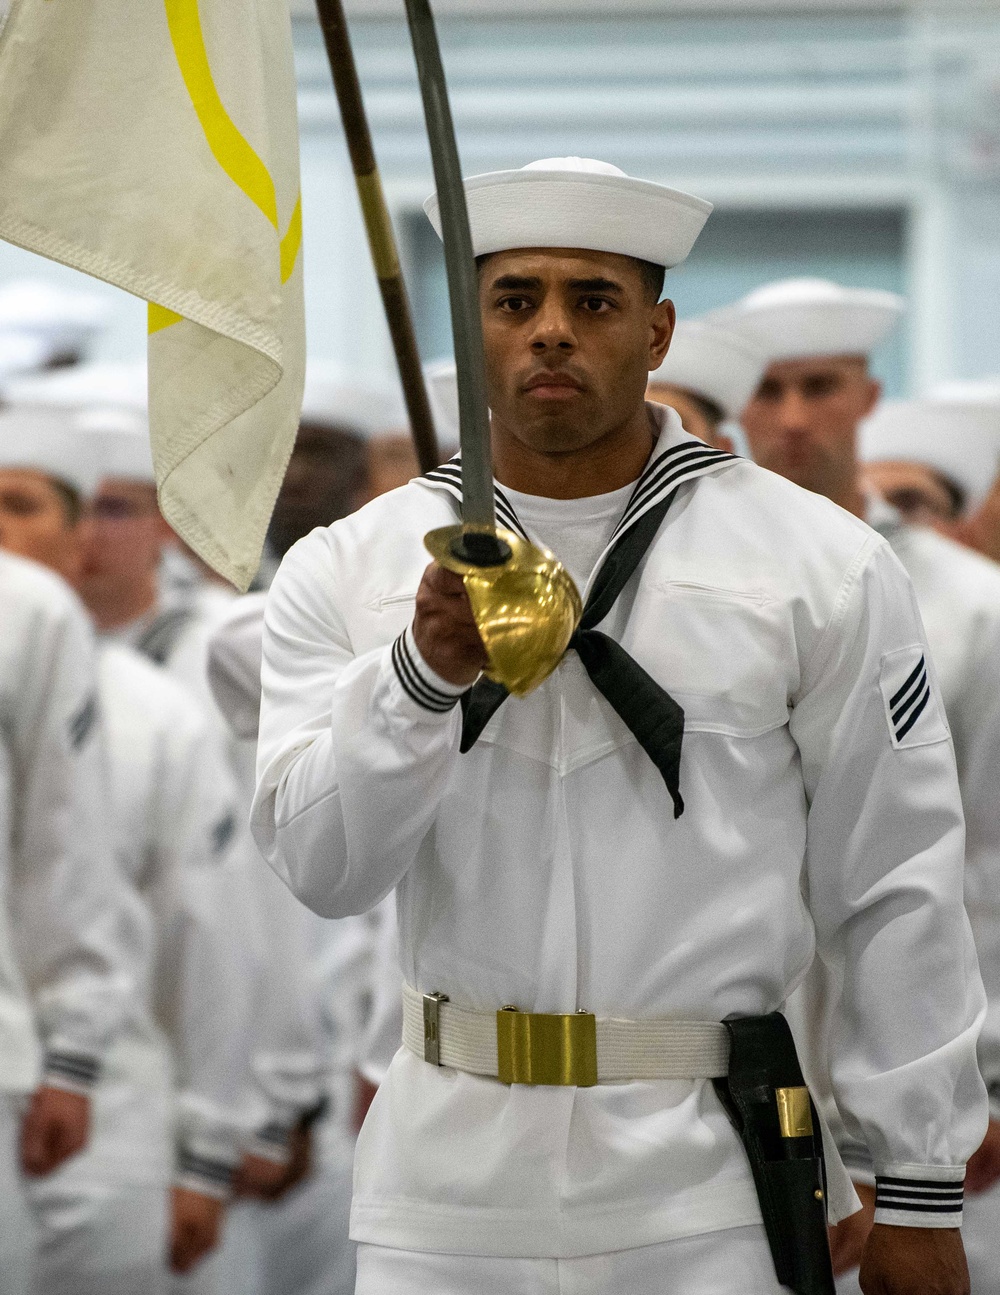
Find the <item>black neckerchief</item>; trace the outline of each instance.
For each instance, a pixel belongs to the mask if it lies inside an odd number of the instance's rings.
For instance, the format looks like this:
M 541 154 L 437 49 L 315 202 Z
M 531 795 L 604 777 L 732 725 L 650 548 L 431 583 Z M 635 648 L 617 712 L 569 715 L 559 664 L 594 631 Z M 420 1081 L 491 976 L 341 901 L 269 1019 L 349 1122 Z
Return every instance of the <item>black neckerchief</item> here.
M 681 485 L 734 461 L 736 456 L 714 449 L 697 440 L 688 439 L 657 452 L 639 478 L 595 576 L 580 623 L 568 646 L 576 651 L 593 684 L 609 702 L 660 771 L 673 802 L 675 819 L 683 813 L 684 806 L 679 787 L 680 763 L 684 721 L 683 708 L 612 638 L 596 629 L 608 614 L 649 548 Z M 510 694 L 503 685 L 482 677 L 462 697 L 463 723 L 461 752 L 471 750 L 491 717 Z M 420 479 L 450 493 L 462 505 L 460 456 Z M 498 485 L 494 487 L 498 524 L 528 539 L 511 503 Z

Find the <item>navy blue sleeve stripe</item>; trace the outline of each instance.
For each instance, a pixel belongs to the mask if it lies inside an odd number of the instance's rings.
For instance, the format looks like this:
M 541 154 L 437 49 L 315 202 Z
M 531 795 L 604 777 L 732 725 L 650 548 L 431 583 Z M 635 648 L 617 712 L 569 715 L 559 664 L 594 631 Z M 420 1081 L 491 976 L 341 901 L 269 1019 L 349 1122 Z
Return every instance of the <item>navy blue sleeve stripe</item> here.
M 902 701 L 892 711 L 892 719 L 894 724 L 898 722 L 914 702 L 927 680 L 926 670 L 923 670 L 912 687 Z
M 885 1186 L 902 1187 L 931 1192 L 956 1192 L 964 1193 L 964 1183 L 960 1180 L 930 1180 L 883 1176 L 877 1176 L 877 1183 L 879 1187 Z
M 891 698 L 889 703 L 890 709 L 894 709 L 903 696 L 905 695 L 925 667 L 925 657 L 922 655 L 917 665 L 897 693 Z
M 443 713 L 451 709 L 458 701 L 458 696 L 444 693 L 430 685 L 419 672 L 409 652 L 405 632 L 395 642 L 392 649 L 392 661 L 398 678 L 402 686 L 411 699 L 423 708 L 436 713 Z
M 901 741 L 912 728 L 927 705 L 930 695 L 929 681 L 925 687 L 920 699 L 903 726 L 897 730 L 896 735 L 897 741 Z

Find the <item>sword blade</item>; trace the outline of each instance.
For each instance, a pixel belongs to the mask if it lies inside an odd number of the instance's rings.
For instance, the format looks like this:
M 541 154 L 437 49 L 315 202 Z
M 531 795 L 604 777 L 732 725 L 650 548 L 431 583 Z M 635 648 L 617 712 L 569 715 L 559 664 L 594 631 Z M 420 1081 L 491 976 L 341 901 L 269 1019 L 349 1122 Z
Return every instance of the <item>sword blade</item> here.
M 427 0 L 405 0 L 420 86 L 440 209 L 458 379 L 464 525 L 485 530 L 495 530 L 495 518 L 489 416 L 485 377 L 485 359 L 476 268 L 463 183 L 445 77 L 432 11 Z

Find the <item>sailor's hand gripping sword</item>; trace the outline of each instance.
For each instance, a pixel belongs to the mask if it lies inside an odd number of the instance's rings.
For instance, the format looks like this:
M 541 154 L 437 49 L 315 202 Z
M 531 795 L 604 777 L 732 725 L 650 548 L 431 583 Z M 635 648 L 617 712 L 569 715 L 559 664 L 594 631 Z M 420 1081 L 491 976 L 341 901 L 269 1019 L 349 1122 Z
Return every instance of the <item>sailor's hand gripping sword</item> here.
M 426 546 L 439 565 L 462 576 L 489 662 L 486 674 L 516 695 L 524 695 L 544 681 L 561 660 L 583 613 L 580 595 L 570 575 L 555 556 L 496 524 L 483 338 L 478 295 L 478 281 L 465 196 L 442 63 L 429 0 L 405 0 L 419 78 L 440 207 L 458 377 L 462 484 L 462 524 L 433 530 L 425 538 Z

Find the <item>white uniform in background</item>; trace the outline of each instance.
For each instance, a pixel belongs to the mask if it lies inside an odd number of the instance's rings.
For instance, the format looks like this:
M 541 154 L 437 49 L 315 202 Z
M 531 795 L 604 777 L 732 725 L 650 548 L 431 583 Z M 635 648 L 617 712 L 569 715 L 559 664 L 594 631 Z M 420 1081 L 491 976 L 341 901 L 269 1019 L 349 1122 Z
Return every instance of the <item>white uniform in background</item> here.
M 275 945 L 272 978 L 289 976 L 289 957 L 297 950 L 296 976 L 307 988 L 316 1013 L 317 1045 L 323 1068 L 318 1080 L 328 1110 L 313 1127 L 313 1174 L 287 1197 L 273 1204 L 244 1203 L 236 1205 L 227 1230 L 218 1287 L 235 1295 L 344 1295 L 354 1290 L 354 1247 L 348 1237 L 354 1140 L 355 1071 L 360 1063 L 362 1036 L 371 1012 L 375 948 L 379 925 L 391 920 L 391 900 L 369 917 L 333 923 L 316 918 L 265 868 L 278 894 L 267 894 L 287 925 L 289 938 Z M 210 640 L 209 678 L 216 701 L 230 723 L 241 757 L 254 760 L 260 701 L 260 657 L 265 597 L 254 593 L 239 601 Z
M 747 462 L 714 458 L 694 467 L 629 588 L 602 624 L 686 709 L 682 784 L 686 810 L 678 820 L 656 767 L 570 654 L 530 699 L 507 701 L 468 754 L 460 755 L 458 693 L 423 664 L 408 627 L 425 560 L 422 536 L 455 520 L 455 475 L 431 474 L 298 543 L 287 556 L 268 598 L 254 831 L 270 862 L 309 906 L 330 917 L 366 910 L 397 888 L 402 972 L 412 986 L 488 1014 L 511 1002 L 524 1010 L 711 1021 L 780 1008 L 819 950 L 845 968 L 845 988 L 833 1041 L 836 1094 L 873 1151 L 878 1175 L 941 1183 L 954 1194 L 985 1126 L 985 1101 L 974 1049 L 985 1002 L 961 895 L 963 824 L 952 747 L 934 679 L 919 725 L 900 735 L 885 706 L 926 650 L 910 586 L 884 540 L 854 518 Z M 640 1250 L 715 1231 L 733 1259 L 767 1269 L 758 1204 L 745 1154 L 707 1081 L 622 1082 L 582 1089 L 513 1087 L 432 1065 L 403 1048 L 394 1059 L 358 1142 L 352 1227 L 368 1291 L 396 1275 L 394 1251 L 430 1252 L 428 1290 L 445 1253 L 515 1260 L 536 1259 L 540 1283 L 556 1261 L 622 1251 L 604 1265 L 606 1290 Z M 677 479 L 666 470 L 674 456 L 712 455 L 665 407 L 647 406 L 661 434 L 630 506 L 598 500 L 499 499 L 503 516 L 524 512 L 529 536 L 563 553 L 580 551 L 578 576 L 598 568 L 593 534 L 622 533 Z M 853 1199 L 831 1193 L 832 1218 L 851 1212 Z M 926 1212 L 904 1222 L 939 1226 L 942 1216 Z M 930 1117 L 923 1110 L 937 1091 L 950 1096 Z M 925 898 L 914 916 L 912 887 Z M 943 966 L 935 949 L 956 951 Z
M 236 828 L 236 795 L 221 752 L 196 703 L 173 680 L 132 651 L 105 643 L 99 654 L 99 695 L 110 765 L 111 815 L 115 853 L 138 917 L 136 946 L 132 951 L 141 978 L 122 1034 L 110 1050 L 95 1096 L 93 1131 L 88 1149 L 54 1174 L 31 1185 L 31 1196 L 44 1228 L 35 1295 L 142 1295 L 167 1289 L 167 1191 L 172 1181 L 223 1198 L 251 1130 L 238 1118 L 251 1066 L 246 1049 L 255 997 L 243 969 L 255 936 L 230 859 Z
M 85 614 L 61 581 L 36 565 L 0 552 L 0 878 L 3 900 L 0 910 L 0 1270 L 5 1295 L 19 1295 L 28 1288 L 34 1239 L 24 1182 L 19 1171 L 18 1139 L 24 1099 L 41 1082 L 89 1094 L 120 1025 L 132 990 L 128 957 L 130 925 L 106 832 L 107 799 L 98 733 L 100 725 L 92 635 Z

